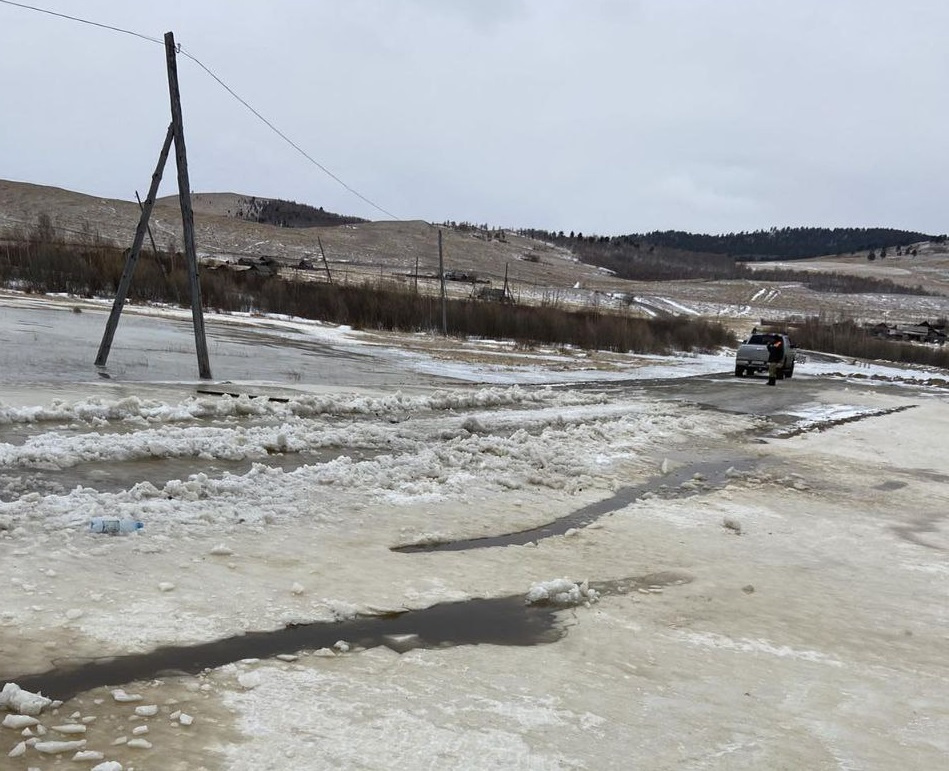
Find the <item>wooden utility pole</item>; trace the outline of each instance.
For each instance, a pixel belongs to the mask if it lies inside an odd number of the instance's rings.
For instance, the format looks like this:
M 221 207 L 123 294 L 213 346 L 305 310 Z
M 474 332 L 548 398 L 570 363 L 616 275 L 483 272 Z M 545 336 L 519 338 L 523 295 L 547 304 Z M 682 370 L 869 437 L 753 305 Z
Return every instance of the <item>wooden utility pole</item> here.
M 418 288 L 419 266 L 419 255 L 417 252 L 416 257 L 415 265 L 414 282 L 414 293 L 418 296 Z
M 191 195 L 176 63 L 176 48 L 172 31 L 164 35 L 170 100 L 176 157 L 180 210 L 181 208 L 185 252 L 188 263 L 189 280 L 191 296 L 193 323 L 199 371 L 199 376 L 203 379 L 212 379 L 205 332 L 198 266 L 194 237 L 194 220 L 191 199 Z
M 194 222 L 188 173 L 176 62 L 176 48 L 172 31 L 164 37 L 172 121 L 168 129 L 146 200 L 140 203 L 141 215 L 132 246 L 129 252 L 113 305 L 95 362 L 96 366 L 105 366 L 107 361 L 121 312 L 125 302 L 144 239 L 152 209 L 172 142 L 174 142 L 178 175 L 179 201 L 181 210 L 185 250 L 188 262 L 193 320 L 199 371 L 199 375 L 203 380 L 211 378 L 201 299 L 197 258 L 194 240 Z
M 438 229 L 438 243 L 439 271 L 441 294 L 442 328 L 443 335 L 447 337 L 447 311 L 446 288 L 443 261 L 442 233 L 441 229 Z
M 120 316 L 125 303 L 132 278 L 141 250 L 150 215 L 173 139 L 173 127 L 169 126 L 151 182 L 145 202 L 141 207 L 141 215 L 130 252 L 127 257 L 111 311 L 95 361 L 95 366 L 105 366 L 108 358 Z

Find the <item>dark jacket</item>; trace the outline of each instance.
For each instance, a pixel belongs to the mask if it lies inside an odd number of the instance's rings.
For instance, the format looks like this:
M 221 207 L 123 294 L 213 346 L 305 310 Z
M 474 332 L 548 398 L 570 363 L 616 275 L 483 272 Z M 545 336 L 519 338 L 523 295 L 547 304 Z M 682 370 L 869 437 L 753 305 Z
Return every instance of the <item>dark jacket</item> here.
M 783 362 L 785 354 L 785 349 L 782 338 L 776 336 L 767 346 L 769 362 Z

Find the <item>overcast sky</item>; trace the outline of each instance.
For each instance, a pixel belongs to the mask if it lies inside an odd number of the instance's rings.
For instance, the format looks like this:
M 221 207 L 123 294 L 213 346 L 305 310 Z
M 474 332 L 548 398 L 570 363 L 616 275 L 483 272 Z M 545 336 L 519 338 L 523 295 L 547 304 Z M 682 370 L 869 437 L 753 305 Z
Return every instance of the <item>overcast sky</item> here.
M 665 229 L 724 232 L 789 225 L 897 227 L 935 233 L 949 231 L 946 76 L 949 71 L 949 3 L 944 0 L 260 0 L 163 0 L 159 4 L 120 0 L 32 0 L 31 4 L 161 38 L 166 31 L 297 144 L 357 191 L 401 219 L 466 220 L 494 225 L 614 234 Z M 169 119 L 164 50 L 156 43 L 0 4 L 0 177 L 129 200 L 146 191 Z M 178 58 L 193 192 L 231 192 L 286 198 L 372 219 L 386 218 L 303 158 L 191 61 Z M 174 192 L 173 163 L 161 191 Z

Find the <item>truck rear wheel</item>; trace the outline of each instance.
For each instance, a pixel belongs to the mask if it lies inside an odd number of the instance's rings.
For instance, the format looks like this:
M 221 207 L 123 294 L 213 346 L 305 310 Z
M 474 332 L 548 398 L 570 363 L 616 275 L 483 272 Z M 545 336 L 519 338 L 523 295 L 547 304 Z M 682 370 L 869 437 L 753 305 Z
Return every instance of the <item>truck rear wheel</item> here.
M 744 367 L 738 366 L 736 366 L 735 371 L 735 375 L 736 377 L 740 377 L 744 376 L 745 372 L 745 371 Z
M 793 364 L 792 367 L 786 371 L 784 373 L 784 377 L 788 379 L 792 378 L 794 369 Z

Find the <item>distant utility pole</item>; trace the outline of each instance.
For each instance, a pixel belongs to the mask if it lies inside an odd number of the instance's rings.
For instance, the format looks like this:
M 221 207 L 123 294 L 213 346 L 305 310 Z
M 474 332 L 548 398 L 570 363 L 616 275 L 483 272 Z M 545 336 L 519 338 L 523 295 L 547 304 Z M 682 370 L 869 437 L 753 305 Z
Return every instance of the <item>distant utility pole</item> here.
M 142 246 L 150 217 L 172 141 L 175 146 L 179 199 L 182 218 L 184 245 L 188 266 L 192 311 L 199 375 L 203 379 L 212 379 L 204 323 L 194 233 L 194 223 L 176 63 L 177 51 L 172 31 L 164 36 L 172 121 L 165 139 L 146 199 L 141 205 L 141 217 L 126 263 L 95 362 L 96 366 L 105 366 Z
M 438 229 L 438 243 L 439 271 L 441 294 L 442 330 L 444 336 L 447 336 L 447 312 L 446 289 L 443 261 L 442 232 L 441 229 Z
M 318 235 L 318 243 L 327 277 L 328 284 L 333 284 L 331 274 L 320 237 Z
M 168 278 L 168 272 L 161 256 L 157 249 L 156 243 L 153 236 L 150 226 L 147 226 L 147 232 L 153 251 L 156 260 L 164 277 Z M 139 206 L 141 212 L 144 208 L 144 207 L 138 192 L 136 189 L 135 194 Z

